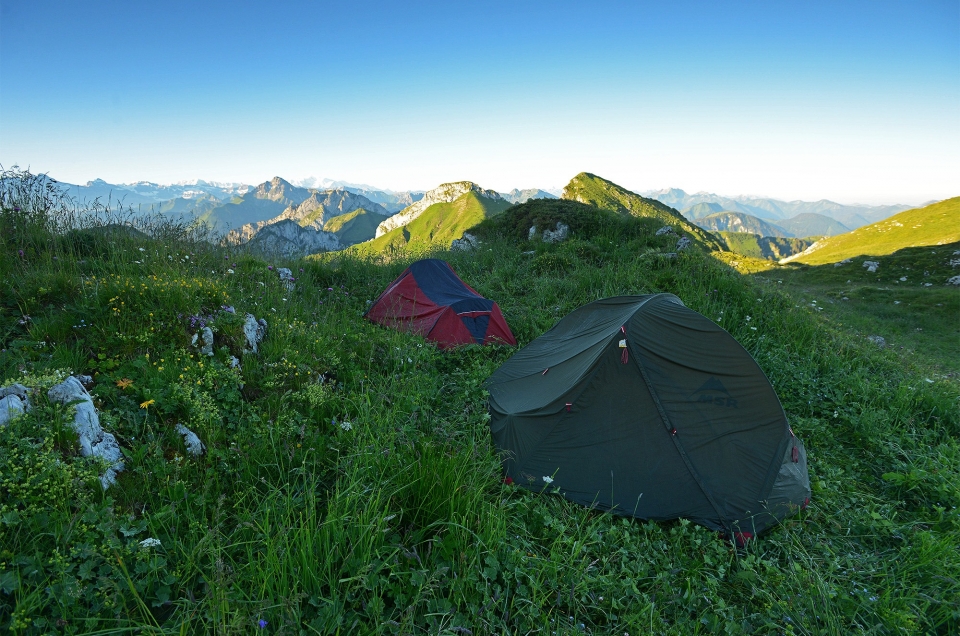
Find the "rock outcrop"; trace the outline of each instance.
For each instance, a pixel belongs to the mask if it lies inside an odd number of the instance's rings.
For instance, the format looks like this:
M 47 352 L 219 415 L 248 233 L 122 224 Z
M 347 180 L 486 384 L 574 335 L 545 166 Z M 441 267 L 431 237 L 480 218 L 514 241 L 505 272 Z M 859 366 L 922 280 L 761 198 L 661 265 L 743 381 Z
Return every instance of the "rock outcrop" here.
M 409 223 L 419 216 L 429 207 L 438 203 L 450 203 L 468 192 L 472 191 L 483 197 L 502 200 L 500 194 L 495 191 L 484 189 L 470 181 L 443 184 L 425 193 L 424 197 L 393 216 L 380 223 L 376 231 L 376 237 L 380 237 L 390 231 Z
M 257 353 L 259 346 L 266 334 L 268 326 L 266 320 L 261 318 L 258 321 L 253 314 L 246 313 L 245 320 L 243 328 L 244 334 L 247 341 L 247 345 L 244 350 L 244 353 Z
M 569 235 L 569 227 L 568 225 L 558 221 L 554 230 L 544 230 L 541 238 L 544 243 L 555 243 L 563 241 L 567 239 Z
M 49 401 L 64 404 L 73 404 L 75 409 L 73 428 L 77 434 L 82 457 L 95 456 L 104 460 L 109 466 L 100 479 L 101 484 L 104 489 L 116 482 L 116 475 L 124 469 L 120 447 L 113 434 L 104 431 L 100 424 L 98 415 L 91 396 L 76 377 L 71 376 L 48 391 Z
M 479 247 L 480 243 L 476 236 L 469 233 L 464 233 L 462 237 L 453 241 L 450 248 L 451 251 L 471 251 Z

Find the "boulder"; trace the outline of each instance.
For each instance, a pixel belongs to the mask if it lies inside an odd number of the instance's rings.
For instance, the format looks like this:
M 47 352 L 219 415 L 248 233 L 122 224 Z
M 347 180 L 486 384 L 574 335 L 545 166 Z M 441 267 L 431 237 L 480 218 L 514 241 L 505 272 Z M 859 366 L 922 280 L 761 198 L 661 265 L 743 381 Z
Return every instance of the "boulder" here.
M 872 335 L 867 337 L 867 340 L 875 344 L 880 348 L 885 348 L 886 344 L 885 338 L 877 335 Z
M 0 399 L 10 396 L 17 396 L 27 411 L 32 407 L 29 399 L 30 389 L 23 385 L 18 383 L 16 383 L 0 388 Z
M 9 422 L 26 412 L 26 406 L 19 396 L 12 394 L 0 398 L 0 426 L 4 426 Z
M 77 433 L 82 455 L 99 457 L 110 465 L 100 479 L 101 484 L 104 489 L 116 482 L 116 475 L 124 469 L 120 448 L 114 436 L 110 433 L 103 431 L 91 396 L 76 377 L 71 376 L 48 391 L 49 401 L 64 404 L 73 404 L 75 409 L 73 429 Z
M 569 235 L 569 226 L 563 223 L 558 221 L 555 230 L 544 230 L 542 237 L 542 241 L 548 243 L 556 243 L 567 239 Z
M 662 226 L 655 234 L 656 236 L 660 236 L 668 234 L 676 235 L 676 232 L 672 226 Z
M 948 279 L 947 283 L 950 284 L 957 286 L 960 286 L 960 275 L 957 275 L 952 277 Z
M 534 225 L 529 228 L 528 233 L 528 240 L 532 241 L 536 236 L 537 232 L 537 227 Z
M 873 261 L 864 261 L 862 265 L 867 269 L 867 271 L 872 273 L 877 271 L 878 265 L 879 267 L 879 262 Z
M 213 356 L 213 347 L 214 339 L 212 329 L 209 327 L 204 327 L 202 330 L 194 335 L 191 342 L 192 346 L 197 347 L 198 345 L 198 340 L 200 343 L 200 354 L 208 356 Z
M 450 247 L 451 251 L 471 251 L 479 247 L 480 241 L 473 235 L 469 233 L 464 233 L 462 237 L 453 241 Z
M 247 342 L 247 346 L 244 350 L 244 353 L 257 353 L 259 346 L 266 334 L 268 323 L 262 318 L 257 320 L 253 314 L 246 313 L 243 329 Z
M 183 437 L 183 438 L 188 454 L 194 457 L 199 457 L 206 450 L 205 446 L 196 434 L 182 424 L 177 424 L 175 431 Z
M 287 268 L 278 268 L 278 274 L 281 281 L 286 291 L 291 292 L 294 290 L 294 283 L 295 279 L 292 274 L 291 270 Z
M 691 239 L 686 236 L 681 236 L 677 243 L 675 250 L 678 252 L 682 251 L 688 248 L 692 243 Z

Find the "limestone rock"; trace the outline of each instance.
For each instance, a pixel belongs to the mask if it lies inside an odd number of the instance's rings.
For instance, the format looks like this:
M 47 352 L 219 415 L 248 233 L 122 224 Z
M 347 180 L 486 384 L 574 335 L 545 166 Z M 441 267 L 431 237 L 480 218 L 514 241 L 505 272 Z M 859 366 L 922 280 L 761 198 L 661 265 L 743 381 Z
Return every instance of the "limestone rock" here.
M 257 320 L 254 315 L 247 313 L 245 319 L 243 330 L 247 341 L 247 346 L 244 350 L 245 353 L 257 353 L 259 345 L 265 336 L 267 329 L 267 322 L 262 318 Z
M 286 291 L 291 292 L 294 290 L 294 285 L 295 279 L 292 274 L 291 270 L 287 268 L 280 268 L 277 270 L 280 279 Z
M 876 335 L 867 336 L 867 340 L 875 344 L 880 348 L 884 348 L 886 345 L 886 341 L 883 337 Z
M 953 285 L 960 286 L 960 275 L 957 275 L 952 277 L 948 279 L 947 283 Z
M 838 267 L 851 263 L 851 260 L 852 259 L 848 258 L 841 261 L 834 263 L 834 267 Z
M 379 237 L 394 229 L 406 225 L 422 214 L 430 206 L 439 203 L 448 203 L 471 191 L 475 192 L 479 195 L 488 198 L 502 200 L 501 195 L 495 191 L 483 189 L 476 184 L 469 181 L 442 184 L 436 188 L 425 193 L 423 198 L 380 223 L 376 230 L 376 237 Z
M 558 221 L 555 230 L 544 230 L 542 236 L 542 240 L 547 243 L 556 243 L 567 239 L 569 235 L 569 226 L 563 223 Z
M 183 437 L 187 452 L 194 457 L 201 456 L 206 449 L 205 446 L 196 434 L 182 424 L 177 424 L 175 431 Z
M 655 234 L 655 236 L 661 236 L 667 234 L 671 234 L 676 235 L 676 232 L 672 226 L 662 226 Z
M 537 228 L 534 224 L 534 226 L 531 226 L 528 232 L 528 240 L 532 241 L 535 237 L 537 232 Z
M 479 247 L 480 241 L 473 235 L 469 233 L 464 233 L 462 237 L 453 241 L 450 247 L 451 251 L 471 251 Z
M 23 385 L 18 383 L 16 383 L 0 388 L 0 399 L 9 396 L 15 396 L 19 398 L 26 410 L 30 410 L 31 406 L 29 397 L 30 393 L 30 389 Z
M 876 272 L 880 262 L 872 261 L 864 261 L 862 265 L 864 267 L 871 273 Z
M 9 394 L 0 399 L 0 426 L 4 426 L 9 422 L 26 412 L 26 407 L 20 397 L 14 394 Z
M 194 334 L 191 342 L 192 346 L 197 347 L 200 341 L 200 352 L 202 355 L 211 356 L 213 355 L 213 350 L 214 338 L 212 330 L 210 327 L 205 327 L 199 332 Z
M 675 249 L 677 252 L 682 251 L 688 248 L 692 243 L 691 239 L 686 236 L 681 236 L 676 245 Z
M 71 376 L 48 391 L 49 401 L 64 404 L 74 403 L 75 413 L 73 428 L 77 434 L 83 456 L 95 456 L 101 458 L 110 465 L 100 479 L 101 484 L 104 489 L 116 482 L 116 475 L 123 470 L 124 466 L 121 460 L 122 455 L 115 437 L 110 433 L 103 431 L 91 396 L 76 377 Z

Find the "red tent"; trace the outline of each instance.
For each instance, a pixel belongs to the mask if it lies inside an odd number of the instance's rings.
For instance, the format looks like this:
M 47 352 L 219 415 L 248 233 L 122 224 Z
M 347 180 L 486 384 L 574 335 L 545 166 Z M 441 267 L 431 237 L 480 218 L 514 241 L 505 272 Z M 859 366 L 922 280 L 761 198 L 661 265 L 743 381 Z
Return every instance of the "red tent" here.
M 447 262 L 436 259 L 424 259 L 411 264 L 373 303 L 365 315 L 371 322 L 422 335 L 442 348 L 447 348 L 474 343 L 481 344 L 501 343 L 516 345 L 516 341 L 496 303 L 481 296 L 461 280 Z

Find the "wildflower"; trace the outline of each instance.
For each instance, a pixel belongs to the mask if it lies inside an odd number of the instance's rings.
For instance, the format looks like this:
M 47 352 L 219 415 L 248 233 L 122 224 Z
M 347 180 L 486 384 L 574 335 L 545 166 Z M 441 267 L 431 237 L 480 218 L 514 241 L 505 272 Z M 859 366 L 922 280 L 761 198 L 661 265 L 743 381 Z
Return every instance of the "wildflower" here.
M 145 248 L 139 247 L 141 248 L 138 248 L 140 252 L 144 252 L 146 251 Z
M 227 273 L 229 274 L 233 274 L 236 272 L 232 269 L 227 269 Z
M 125 389 L 134 383 L 132 380 L 128 378 L 123 378 L 116 382 L 116 386 L 122 389 Z
M 746 322 L 750 322 L 751 320 L 751 316 L 747 315 L 745 319 Z
M 155 399 L 150 399 L 146 401 L 145 401 L 140 404 L 140 408 L 142 409 L 146 409 L 150 406 L 155 403 Z
M 542 478 L 544 482 L 548 485 L 552 483 L 554 480 L 552 477 L 548 476 L 543 476 Z
M 156 547 L 160 547 L 162 542 L 158 539 L 150 537 L 139 542 L 140 546 L 145 548 Z
M 268 265 L 268 270 L 273 270 L 273 266 L 272 265 Z
M 351 423 L 347 421 L 342 421 L 339 425 L 341 429 L 345 431 L 349 431 L 352 430 L 352 425 Z
M 258 628 L 263 629 L 268 625 L 268 621 L 267 621 L 263 619 L 259 619 L 258 622 Z

